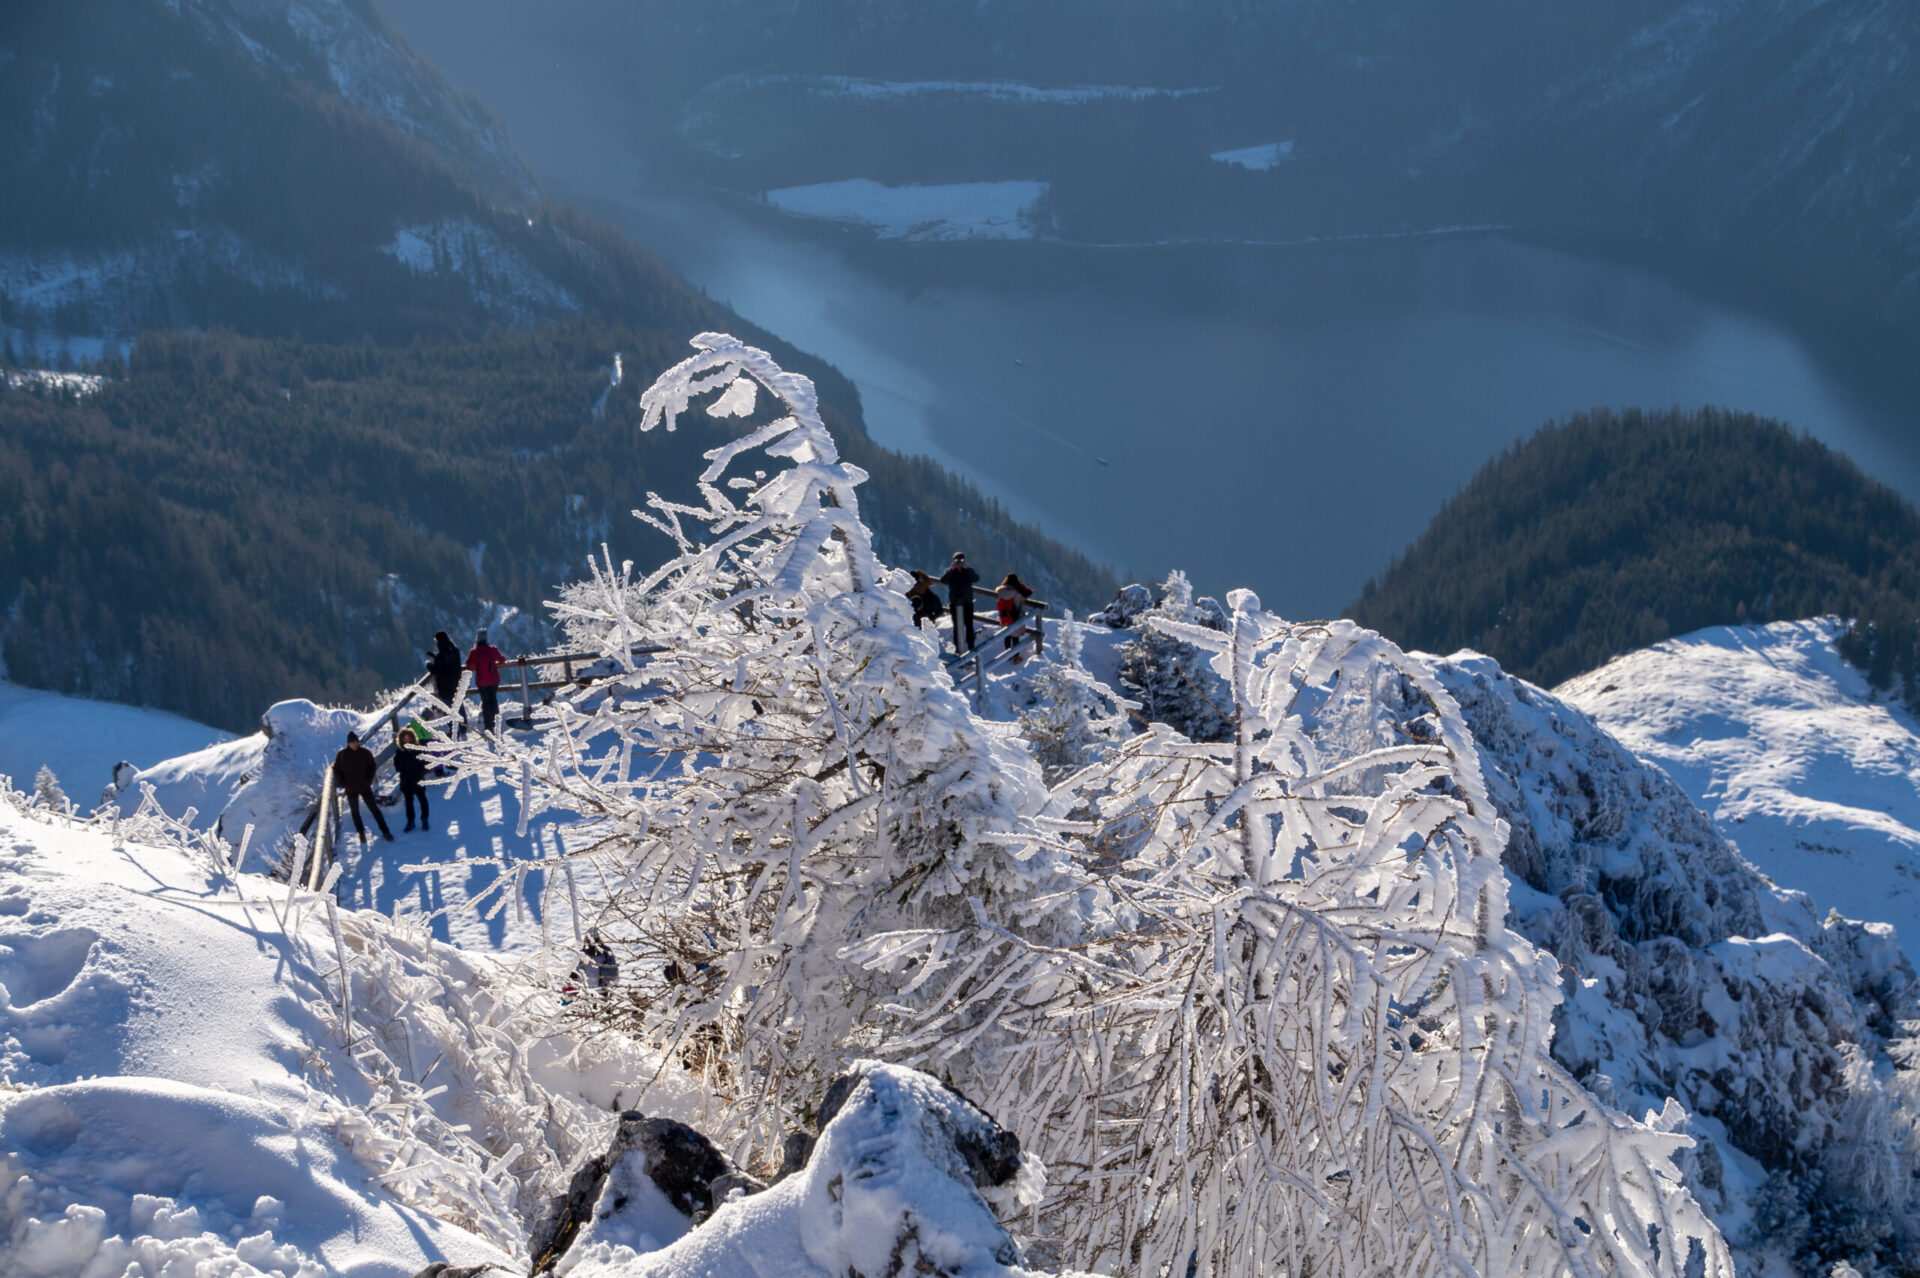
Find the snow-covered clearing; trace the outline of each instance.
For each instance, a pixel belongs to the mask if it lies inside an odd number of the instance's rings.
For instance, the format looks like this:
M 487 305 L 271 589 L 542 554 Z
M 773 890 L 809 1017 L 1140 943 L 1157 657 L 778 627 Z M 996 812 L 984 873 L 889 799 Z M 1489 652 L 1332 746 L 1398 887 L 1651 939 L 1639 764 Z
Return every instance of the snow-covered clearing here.
M 1920 725 L 1907 710 L 1873 696 L 1861 672 L 1841 659 L 1834 645 L 1842 625 L 1830 619 L 1710 628 L 1630 654 L 1566 683 L 1558 692 L 1637 754 L 1662 766 L 1754 864 L 1783 886 L 1805 891 L 1848 917 L 1892 922 L 1910 957 L 1920 956 Z
M 124 760 L 145 767 L 232 739 L 230 734 L 167 712 L 109 702 L 72 697 L 0 681 L 0 776 L 10 776 L 18 788 L 29 789 L 40 766 L 49 766 L 80 811 L 90 811 L 111 779 L 116 764 Z
M 1013 240 L 1034 238 L 1038 234 L 1037 207 L 1049 189 L 1046 182 L 1020 180 L 889 187 L 868 178 L 855 179 L 776 189 L 763 193 L 764 202 L 790 215 L 864 225 L 882 237 L 922 241 L 977 239 Z
M 1215 161 L 1255 171 L 1265 171 L 1275 168 L 1283 161 L 1292 159 L 1295 145 L 1292 140 L 1277 142 L 1212 152 L 1209 158 Z
M 1175 100 L 1219 92 L 1214 86 L 1176 88 L 1106 84 L 1044 86 L 1008 81 L 967 81 L 947 80 L 891 81 L 842 76 L 769 75 L 730 77 L 704 89 L 703 94 L 730 87 L 752 88 L 773 85 L 791 85 L 821 97 L 883 102 L 925 96 L 952 96 L 970 100 L 1040 105 L 1082 105 L 1104 102 L 1141 102 L 1155 100 Z
M 8 389 L 42 388 L 73 395 L 87 395 L 99 390 L 105 383 L 105 378 L 98 375 L 42 369 L 5 370 L 4 383 Z

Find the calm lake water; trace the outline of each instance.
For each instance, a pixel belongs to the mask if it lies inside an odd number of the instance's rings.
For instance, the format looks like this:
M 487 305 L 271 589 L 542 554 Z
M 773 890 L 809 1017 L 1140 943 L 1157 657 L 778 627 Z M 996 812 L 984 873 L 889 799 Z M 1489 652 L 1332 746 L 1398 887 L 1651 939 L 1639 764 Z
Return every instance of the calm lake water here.
M 766 328 L 836 364 L 860 386 L 870 431 L 889 446 L 933 455 L 1033 522 L 1138 579 L 1183 566 L 1206 592 L 1252 585 L 1271 608 L 1294 617 L 1336 612 L 1423 529 L 1444 500 L 1501 448 L 1555 419 L 1593 407 L 1724 405 L 1779 417 L 1826 440 L 1910 498 L 1920 498 L 1920 446 L 1913 403 L 1890 409 L 1832 375 L 1781 325 L 1692 294 L 1652 273 L 1485 236 L 1451 236 L 1299 248 L 1082 250 L 1026 243 L 969 248 L 886 244 L 711 198 L 659 162 L 569 65 L 530 54 L 514 23 L 527 15 L 507 0 L 389 0 L 381 7 L 419 47 L 505 118 L 515 139 L 557 193 L 594 204 L 680 271 Z
M 625 201 L 616 213 L 644 244 L 744 315 L 836 364 L 859 385 L 870 431 L 890 447 L 933 455 L 1029 520 L 1138 579 L 1183 567 L 1206 592 L 1251 585 L 1271 608 L 1293 617 L 1334 614 L 1423 529 L 1444 500 L 1497 451 L 1552 419 L 1593 407 L 1726 405 L 1779 417 L 1822 438 L 1910 497 L 1920 495 L 1920 453 L 1898 416 L 1849 393 L 1782 327 L 1688 294 L 1650 273 L 1487 236 L 1448 236 L 1287 249 L 1078 250 L 1036 245 L 944 249 L 873 245 L 700 200 Z

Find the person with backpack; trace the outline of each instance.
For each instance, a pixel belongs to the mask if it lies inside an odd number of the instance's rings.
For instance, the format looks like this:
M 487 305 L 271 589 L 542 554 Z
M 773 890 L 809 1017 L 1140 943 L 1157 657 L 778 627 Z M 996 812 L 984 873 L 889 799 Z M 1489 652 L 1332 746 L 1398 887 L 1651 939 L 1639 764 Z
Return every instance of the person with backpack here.
M 362 745 L 358 732 L 347 733 L 346 744 L 335 756 L 332 767 L 334 780 L 346 795 L 354 826 L 363 847 L 369 840 L 360 813 L 360 804 L 364 802 L 385 839 L 391 841 L 394 837 L 387 825 L 373 794 L 378 765 L 374 755 Z
M 506 659 L 500 650 L 488 643 L 488 630 L 482 627 L 477 633 L 475 645 L 466 656 L 465 668 L 474 672 L 473 684 L 481 698 L 484 729 L 489 732 L 494 732 L 498 716 L 498 696 L 501 679 L 501 669 Z
M 424 783 L 429 764 L 420 747 L 425 743 L 424 728 L 415 722 L 401 727 L 395 738 L 394 767 L 399 779 L 399 788 L 405 804 L 406 822 L 403 833 L 415 830 L 415 804 L 417 798 L 419 810 L 419 829 L 430 832 L 429 805 Z
M 976 639 L 974 617 L 974 587 L 981 578 L 967 563 L 963 552 L 954 552 L 948 571 L 939 580 L 948 590 L 956 653 L 965 653 L 975 646 Z M 961 641 L 963 619 L 965 642 L 963 647 Z
M 457 648 L 445 630 L 434 633 L 435 650 L 427 656 L 426 666 L 436 697 L 457 716 L 459 712 L 453 705 L 464 664 Z
M 1025 602 L 1034 592 L 1016 574 L 1009 572 L 996 589 L 997 614 L 999 622 L 1006 631 L 1004 647 L 1010 650 L 1018 637 L 1012 629 L 1023 617 Z M 1017 663 L 1023 658 L 1017 655 L 1012 660 Z

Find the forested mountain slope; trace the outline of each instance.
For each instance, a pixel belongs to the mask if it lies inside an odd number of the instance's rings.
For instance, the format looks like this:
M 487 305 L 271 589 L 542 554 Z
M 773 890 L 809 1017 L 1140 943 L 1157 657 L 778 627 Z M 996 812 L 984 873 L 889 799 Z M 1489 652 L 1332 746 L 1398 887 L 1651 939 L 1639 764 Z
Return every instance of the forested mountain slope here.
M 0 21 L 0 363 L 28 365 L 97 358 L 108 381 L 89 396 L 31 384 L 0 392 L 0 656 L 11 679 L 68 692 L 133 700 L 243 731 L 268 703 L 297 692 L 353 701 L 417 673 L 416 651 L 435 628 L 467 628 L 509 608 L 527 614 L 601 542 L 646 560 L 627 511 L 635 494 L 680 478 L 718 431 L 634 440 L 633 397 L 701 329 L 744 326 L 607 226 L 544 200 L 485 113 L 454 93 L 362 4 L 289 2 L 99 3 L 7 8 Z M 890 556 L 931 567 L 961 547 L 1083 607 L 1112 591 L 1106 571 L 1007 517 L 995 504 L 931 463 L 881 450 L 865 436 L 851 383 L 764 334 L 760 338 L 815 376 L 848 453 L 875 476 L 880 540 Z
M 1411 647 L 1444 652 L 1467 646 L 1494 656 L 1507 669 L 1543 684 L 1557 683 L 1630 650 L 1709 625 L 1838 614 L 1861 621 L 1842 647 L 1882 687 L 1914 687 L 1914 600 L 1920 596 L 1920 519 L 1909 504 L 1821 443 L 1755 416 L 1705 409 L 1694 412 L 1595 411 L 1545 429 L 1497 457 L 1443 507 L 1425 533 L 1354 601 L 1350 614 Z

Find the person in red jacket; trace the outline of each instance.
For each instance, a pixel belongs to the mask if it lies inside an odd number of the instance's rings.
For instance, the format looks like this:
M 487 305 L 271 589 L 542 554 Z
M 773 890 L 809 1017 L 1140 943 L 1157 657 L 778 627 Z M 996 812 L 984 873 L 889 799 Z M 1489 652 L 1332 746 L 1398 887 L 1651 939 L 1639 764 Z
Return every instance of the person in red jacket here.
M 1009 649 L 1013 647 L 1018 633 L 1013 630 L 1024 614 L 1026 601 L 1034 591 L 1015 574 L 1009 572 L 996 589 L 996 601 L 998 620 L 1002 627 L 1007 629 L 1003 647 Z M 1019 654 L 1012 659 L 1016 664 L 1023 659 Z
M 498 694 L 501 677 L 501 669 L 505 661 L 504 654 L 488 642 L 488 632 L 484 627 L 477 631 L 476 642 L 466 657 L 465 667 L 474 673 L 473 683 L 481 698 L 485 731 L 491 732 L 495 730 L 498 714 Z

